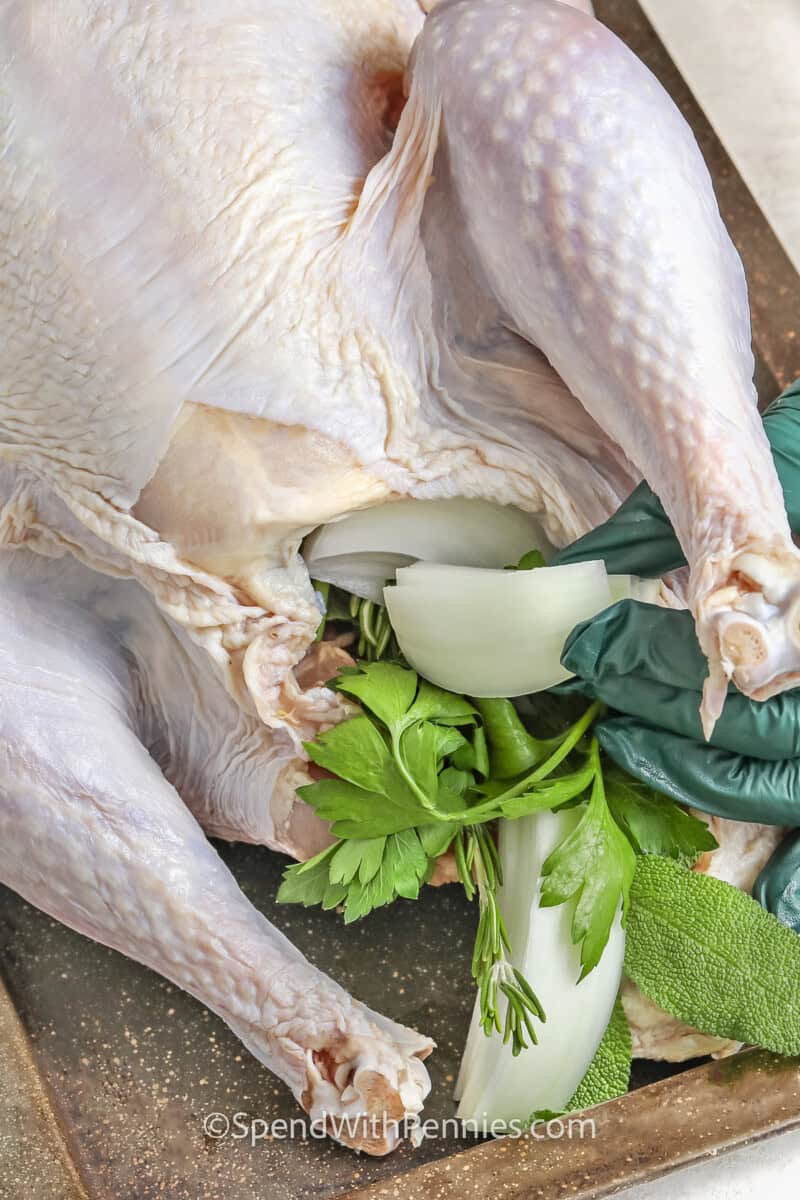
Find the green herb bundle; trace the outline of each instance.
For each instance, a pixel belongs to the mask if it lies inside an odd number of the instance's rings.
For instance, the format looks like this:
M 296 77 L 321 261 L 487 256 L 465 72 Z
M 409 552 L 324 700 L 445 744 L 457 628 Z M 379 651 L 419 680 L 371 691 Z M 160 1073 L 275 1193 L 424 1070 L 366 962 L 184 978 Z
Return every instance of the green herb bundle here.
M 526 729 L 510 700 L 471 700 L 439 689 L 398 663 L 375 661 L 342 671 L 330 685 L 360 703 L 362 712 L 306 744 L 310 759 L 331 775 L 299 790 L 302 797 L 331 827 L 336 841 L 312 859 L 288 868 L 278 895 L 279 901 L 342 909 L 346 923 L 398 898 L 414 899 L 431 876 L 437 857 L 452 849 L 460 881 L 469 897 L 477 897 L 479 914 L 472 968 L 481 1003 L 481 1023 L 487 1033 L 495 1027 L 517 1052 L 536 1039 L 534 1021 L 545 1018 L 532 986 L 510 963 L 510 946 L 497 899 L 502 880 L 491 823 L 566 805 L 579 805 L 582 813 L 576 826 L 544 863 L 541 904 L 556 905 L 574 899 L 572 935 L 581 952 L 582 978 L 598 963 L 620 904 L 626 913 L 637 852 L 651 851 L 679 858 L 693 857 L 717 844 L 703 823 L 668 801 L 633 784 L 615 768 L 606 771 L 590 727 L 602 708 L 595 703 L 554 735 L 539 739 Z M 499 995 L 507 997 L 505 1020 L 500 1019 Z

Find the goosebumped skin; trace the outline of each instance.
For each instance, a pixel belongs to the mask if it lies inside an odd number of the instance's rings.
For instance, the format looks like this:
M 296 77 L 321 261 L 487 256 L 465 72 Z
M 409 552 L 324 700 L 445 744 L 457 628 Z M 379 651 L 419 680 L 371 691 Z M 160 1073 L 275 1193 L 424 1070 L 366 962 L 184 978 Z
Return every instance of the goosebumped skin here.
M 125 638 L 137 640 L 140 694 L 113 690 L 114 727 L 130 768 L 123 780 L 105 759 L 87 781 L 72 773 L 65 711 L 52 709 L 51 792 L 31 791 L 31 759 L 9 758 L 1 796 L 9 823 L 3 877 L 53 914 L 162 970 L 225 1014 L 244 1041 L 307 1101 L 414 1111 L 427 1089 L 417 1059 L 430 1044 L 361 1009 L 292 959 L 278 987 L 309 992 L 278 1050 L 239 1005 L 234 976 L 258 992 L 286 944 L 257 920 L 227 875 L 220 875 L 181 796 L 207 830 L 310 854 L 326 835 L 292 790 L 307 779 L 301 741 L 347 714 L 341 698 L 302 673 L 320 614 L 297 548 L 309 527 L 354 508 L 399 496 L 478 495 L 538 512 L 554 545 L 574 538 L 609 515 L 644 472 L 664 500 L 693 566 L 687 592 L 714 675 L 704 711 L 712 720 L 726 673 L 756 696 L 787 685 L 795 666 L 793 607 L 798 569 L 753 403 L 744 284 L 694 143 L 660 87 L 602 26 L 553 0 L 440 0 L 425 24 L 418 0 L 202 0 L 134 6 L 113 0 L 0 1 L 0 308 L 6 339 L 0 367 L 0 544 L 76 560 L 149 593 L 166 619 L 173 646 L 128 614 Z M 129 918 L 155 867 L 189 889 L 156 912 L 147 931 Z M 123 799 L 159 799 L 156 849 Z M 187 729 L 168 685 L 173 677 L 194 691 L 198 721 Z M 99 905 L 104 875 L 120 878 L 120 910 Z M 41 825 L 41 871 L 26 873 L 24 852 Z M 95 832 L 102 870 L 86 869 L 79 847 Z M 71 822 L 63 859 L 46 836 L 60 822 Z M 316 991 L 330 1020 L 320 1042 L 311 1011 Z M 209 926 L 197 863 L 213 883 Z M 8 566 L 24 582 L 29 573 L 16 553 Z M 39 633 L 28 629 L 18 648 L 34 650 Z M 118 824 L 96 823 L 107 800 Z
M 60 543 L 101 569 L 132 573 L 212 657 L 238 703 L 301 742 L 324 723 L 332 702 L 303 696 L 291 676 L 313 638 L 319 612 L 296 552 L 304 532 L 330 517 L 398 495 L 477 495 L 539 511 L 555 542 L 571 539 L 611 513 L 636 480 L 636 472 L 566 389 L 540 352 L 505 330 L 495 297 L 476 288 L 468 325 L 450 325 L 426 255 L 443 254 L 469 274 L 471 253 L 446 256 L 440 213 L 420 224 L 436 145 L 423 112 L 419 145 L 405 151 L 407 116 L 388 156 L 404 71 L 423 17 L 416 0 L 318 0 L 299 9 L 287 0 L 205 0 L 193 6 L 155 4 L 140 13 L 123 4 L 68 2 L 55 8 L 6 0 L 0 44 L 6 86 L 0 105 L 0 280 L 7 345 L 0 368 L 0 448 L 14 475 L 4 493 L 12 544 Z
M 741 262 L 720 219 L 710 179 L 689 127 L 653 76 L 627 48 L 598 22 L 554 0 L 519 5 L 508 0 L 445 0 L 434 8 L 415 49 L 410 100 L 436 116 L 446 144 L 454 195 L 484 274 L 511 327 L 542 350 L 572 392 L 650 482 L 669 514 L 690 564 L 689 600 L 711 671 L 702 709 L 707 735 L 721 710 L 727 679 L 758 700 L 797 684 L 800 659 L 796 612 L 800 603 L 800 554 L 792 544 L 781 493 L 756 405 L 746 286 Z
M 702 709 L 707 732 L 719 713 L 728 677 L 759 700 L 796 683 L 800 664 L 800 553 L 793 547 L 754 399 L 746 292 L 741 265 L 720 220 L 707 172 L 686 123 L 647 69 L 598 21 L 556 0 L 441 0 L 425 21 L 413 0 L 342 9 L 324 0 L 301 12 L 275 0 L 267 7 L 207 0 L 196 10 L 155 6 L 140 20 L 122 6 L 71 3 L 30 22 L 25 5 L 8 1 L 2 53 L 8 69 L 3 146 L 7 353 L 0 382 L 0 435 L 6 459 L 29 471 L 114 558 L 121 552 L 162 604 L 216 656 L 234 694 L 268 723 L 294 725 L 298 745 L 319 722 L 319 710 L 285 680 L 310 642 L 317 616 L 304 576 L 290 561 L 307 524 L 392 495 L 484 495 L 539 511 L 551 539 L 562 543 L 610 512 L 642 471 L 662 498 L 691 564 L 688 597 L 711 669 Z M 204 534 L 126 516 L 143 484 L 163 471 L 174 496 L 186 485 L 163 459 L 171 440 L 185 439 L 184 405 L 191 402 L 305 430 L 342 446 L 353 467 L 318 512 L 293 491 L 309 522 L 283 529 L 256 555 L 252 533 L 214 548 L 215 570 L 202 572 Z M 287 46 L 317 64 L 325 85 L 312 90 L 286 72 Z M 309 457 L 309 493 L 329 491 L 326 451 Z M 407 65 L 408 101 L 387 155 L 400 80 Z M 238 69 L 219 96 L 210 82 L 222 57 Z M 68 87 L 60 66 L 67 47 L 77 52 Z

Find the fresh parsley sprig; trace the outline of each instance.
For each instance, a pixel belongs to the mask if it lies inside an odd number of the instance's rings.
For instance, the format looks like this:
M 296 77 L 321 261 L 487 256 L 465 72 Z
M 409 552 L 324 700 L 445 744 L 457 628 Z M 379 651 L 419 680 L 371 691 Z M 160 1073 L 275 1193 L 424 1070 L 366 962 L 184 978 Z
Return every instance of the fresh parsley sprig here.
M 607 943 L 611 927 L 621 903 L 623 924 L 627 916 L 628 901 L 635 865 L 635 853 L 627 837 L 613 819 L 607 802 L 597 739 L 593 739 L 589 753 L 589 764 L 592 774 L 590 798 L 576 826 L 546 859 L 542 868 L 541 907 L 551 907 L 575 898 L 572 922 L 572 940 L 581 947 L 581 979 L 596 966 Z
M 615 768 L 607 771 L 590 728 L 603 709 L 595 702 L 560 733 L 537 740 L 523 726 L 509 700 L 475 701 L 441 690 L 397 663 L 374 661 L 343 670 L 331 685 L 360 703 L 363 712 L 320 735 L 306 746 L 310 759 L 330 775 L 299 790 L 301 797 L 330 824 L 336 841 L 312 859 L 287 869 L 277 900 L 342 909 L 347 923 L 399 897 L 414 899 L 430 877 L 438 857 L 452 848 L 460 881 L 470 899 L 477 895 L 479 914 L 472 968 L 479 994 L 483 1029 L 498 1029 L 516 1053 L 536 1040 L 534 1020 L 545 1020 L 534 990 L 511 963 L 511 949 L 497 898 L 502 881 L 491 822 L 576 805 L 578 822 L 544 862 L 540 903 L 553 906 L 573 900 L 572 937 L 580 947 L 582 978 L 598 963 L 617 912 L 626 913 L 636 854 L 654 852 L 689 859 L 717 844 L 704 824 L 667 800 L 636 785 Z M 503 1019 L 499 997 L 507 999 Z

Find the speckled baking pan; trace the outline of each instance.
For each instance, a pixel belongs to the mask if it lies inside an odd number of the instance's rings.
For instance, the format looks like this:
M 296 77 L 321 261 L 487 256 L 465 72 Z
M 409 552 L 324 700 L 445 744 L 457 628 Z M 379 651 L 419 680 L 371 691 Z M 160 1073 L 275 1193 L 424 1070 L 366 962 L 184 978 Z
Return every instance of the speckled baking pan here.
M 455 1169 L 475 1155 L 475 1143 L 451 1138 L 428 1140 L 416 1151 L 406 1144 L 386 1159 L 358 1156 L 330 1141 L 209 1136 L 204 1126 L 211 1114 L 241 1115 L 241 1124 L 302 1116 L 289 1092 L 251 1057 L 217 1017 L 161 977 L 59 925 L 6 890 L 0 894 L 0 965 L 8 981 L 10 1000 L 0 995 L 3 1068 L 0 1072 L 0 1197 L 16 1200 L 106 1200 L 297 1200 L 308 1197 L 336 1197 L 443 1158 Z M 428 1061 L 433 1083 L 425 1117 L 440 1120 L 453 1114 L 451 1093 L 473 1003 L 469 964 L 475 915 L 459 888 L 428 889 L 417 903 L 381 910 L 347 929 L 335 913 L 276 906 L 273 899 L 286 860 L 259 847 L 219 845 L 220 851 L 250 899 L 283 928 L 294 944 L 364 1001 L 434 1036 L 438 1049 Z M 640 1064 L 638 1083 L 659 1075 L 655 1064 Z M 453 1197 L 461 1194 L 454 1174 Z
M 638 1064 L 632 1094 L 595 1112 L 595 1137 L 472 1143 L 452 1138 L 429 1139 L 416 1151 L 405 1145 L 387 1159 L 368 1159 L 321 1140 L 209 1136 L 203 1123 L 215 1112 L 242 1124 L 296 1117 L 299 1111 L 286 1090 L 252 1059 L 218 1019 L 160 977 L 60 926 L 0 888 L 0 968 L 9 991 L 0 990 L 0 1195 L 9 1200 L 296 1200 L 307 1197 L 537 1197 L 599 1197 L 702 1156 L 800 1124 L 800 1075 L 797 1062 L 757 1053 L 668 1075 L 651 1064 Z M 222 845 L 221 852 L 248 895 L 312 960 L 370 1005 L 433 1035 L 439 1046 L 429 1063 L 434 1086 L 425 1116 L 439 1119 L 452 1115 L 451 1091 L 471 1009 L 469 956 L 475 914 L 456 888 L 429 890 L 417 903 L 380 911 L 346 930 L 336 914 L 275 907 L 274 896 L 284 861 L 264 849 Z M 743 257 L 749 278 L 760 393 L 767 400 L 800 372 L 800 348 L 793 323 L 800 310 L 800 280 L 634 0 L 596 0 L 597 13 L 652 67 L 690 120 L 714 177 L 722 212 Z

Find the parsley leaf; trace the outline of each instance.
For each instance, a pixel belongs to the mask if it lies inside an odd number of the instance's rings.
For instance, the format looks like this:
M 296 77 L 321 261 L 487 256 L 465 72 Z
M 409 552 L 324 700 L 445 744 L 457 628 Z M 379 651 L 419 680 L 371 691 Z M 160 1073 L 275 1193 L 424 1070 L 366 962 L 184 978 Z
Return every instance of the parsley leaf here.
M 581 943 L 581 980 L 597 965 L 607 942 L 611 927 L 621 904 L 624 922 L 627 913 L 628 901 L 636 860 L 631 844 L 612 818 L 606 799 L 597 742 L 593 741 L 590 756 L 595 772 L 590 799 L 573 831 L 557 846 L 544 863 L 540 904 L 545 907 L 557 905 L 575 897 L 572 930 L 573 943 Z
M 373 663 L 361 663 L 358 668 L 348 668 L 341 672 L 335 682 L 336 689 L 354 697 L 390 729 L 401 725 L 417 694 L 418 682 L 416 673 L 392 663 L 377 662 Z
M 289 903 L 300 903 L 307 907 L 319 905 L 326 909 L 334 907 L 344 899 L 347 890 L 345 886 L 332 883 L 329 876 L 330 862 L 336 845 L 325 849 L 311 859 L 293 865 L 286 871 L 277 896 L 278 902 Z
M 385 847 L 386 837 L 378 837 L 369 839 L 352 839 L 343 841 L 330 860 L 329 875 L 331 882 L 348 884 L 357 878 L 363 883 L 368 881 L 374 874 Z M 375 867 L 370 866 L 375 861 Z
M 457 822 L 438 822 L 416 828 L 422 845 L 431 860 L 435 860 L 448 849 L 459 828 Z
M 384 739 L 373 722 L 367 716 L 356 716 L 342 722 L 319 736 L 316 741 L 307 743 L 306 748 L 311 760 L 342 779 L 369 791 L 387 795 L 392 788 L 394 781 L 392 777 L 392 757 Z
M 473 729 L 471 738 L 464 738 L 464 743 L 462 747 L 450 755 L 454 766 L 466 772 L 472 773 L 477 777 L 484 780 L 489 776 L 490 768 L 488 744 L 486 735 L 483 725 L 478 725 Z
M 477 721 L 477 711 L 466 698 L 443 690 L 416 675 L 413 670 L 388 662 L 362 663 L 356 668 L 345 668 L 333 683 L 336 689 L 354 697 L 366 708 L 381 720 L 391 733 L 398 736 L 409 725 L 419 721 L 428 721 L 448 725 L 474 725 Z
M 338 779 L 325 779 L 297 789 L 297 793 L 313 808 L 320 817 L 331 822 L 334 836 L 342 838 L 370 838 L 398 832 L 432 820 L 431 811 L 418 803 L 412 793 L 406 789 L 402 780 L 398 777 L 396 794 L 389 796 L 386 792 L 368 791 Z
M 438 776 L 442 761 L 445 757 L 466 745 L 466 740 L 454 727 L 440 726 L 425 721 L 415 723 L 405 730 L 401 736 L 399 746 L 403 763 L 414 778 L 425 795 L 436 798 L 439 790 Z
M 428 720 L 439 724 L 460 726 L 477 724 L 477 710 L 465 697 L 443 690 L 424 679 L 420 679 L 418 692 L 413 705 L 406 716 L 411 720 Z
M 460 825 L 453 815 L 465 813 L 475 777 L 471 770 L 453 767 L 452 760 L 461 754 L 464 765 L 488 770 L 488 754 L 477 712 L 470 702 L 419 679 L 414 671 L 389 662 L 371 662 L 341 672 L 335 686 L 360 701 L 365 711 L 325 732 L 306 746 L 310 758 L 333 776 L 298 789 L 299 795 L 323 818 L 332 823 L 332 832 L 340 841 L 310 862 L 289 868 L 277 897 L 281 902 L 344 903 L 345 921 L 351 921 L 398 897 L 416 898 L 421 884 L 432 872 L 435 859 L 449 847 Z M 469 740 L 459 727 L 473 730 Z
M 478 718 L 475 708 L 466 700 L 419 680 L 413 671 L 391 663 L 374 662 L 340 673 L 336 687 L 361 701 L 367 711 L 336 726 L 305 746 L 311 759 L 336 777 L 299 788 L 299 794 L 324 818 L 333 822 L 333 834 L 343 838 L 363 838 L 392 834 L 437 820 L 448 820 L 451 803 L 463 808 L 462 796 L 475 778 L 468 772 L 456 789 L 452 779 L 442 780 L 448 757 L 469 748 L 470 744 L 456 726 L 474 726 Z
M 537 783 L 528 791 L 518 794 L 509 794 L 507 799 L 502 795 L 495 799 L 503 816 L 510 819 L 527 815 L 533 812 L 560 807 L 574 801 L 585 793 L 594 781 L 596 772 L 591 762 L 575 771 L 545 779 Z
M 411 829 L 384 837 L 348 839 L 335 843 L 307 862 L 292 865 L 285 873 L 276 899 L 282 903 L 300 903 L 307 907 L 318 904 L 327 909 L 344 903 L 344 920 L 349 923 L 401 896 L 415 900 L 432 867 L 431 855 L 416 830 Z
M 667 798 L 614 768 L 605 770 L 606 796 L 610 810 L 616 822 L 626 834 L 636 852 L 659 855 L 694 862 L 702 852 L 716 849 L 719 845 L 705 823 Z
M 519 560 L 517 564 L 510 564 L 505 567 L 506 570 L 528 570 L 537 569 L 546 565 L 544 557 L 540 550 L 534 549 L 525 553 Z

